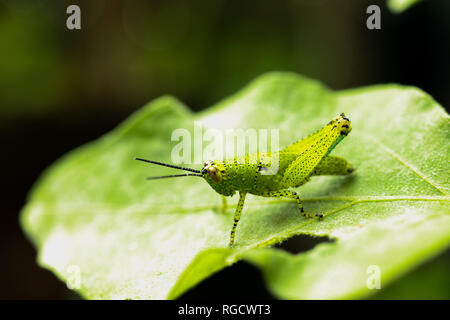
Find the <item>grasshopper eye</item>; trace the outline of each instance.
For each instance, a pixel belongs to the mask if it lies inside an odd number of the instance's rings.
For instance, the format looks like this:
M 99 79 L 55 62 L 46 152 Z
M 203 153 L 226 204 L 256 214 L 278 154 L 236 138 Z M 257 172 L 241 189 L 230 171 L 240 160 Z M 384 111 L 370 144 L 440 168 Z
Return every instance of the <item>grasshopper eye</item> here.
M 220 171 L 215 165 L 210 165 L 206 170 L 210 177 L 214 182 L 219 183 L 222 179 L 222 175 Z

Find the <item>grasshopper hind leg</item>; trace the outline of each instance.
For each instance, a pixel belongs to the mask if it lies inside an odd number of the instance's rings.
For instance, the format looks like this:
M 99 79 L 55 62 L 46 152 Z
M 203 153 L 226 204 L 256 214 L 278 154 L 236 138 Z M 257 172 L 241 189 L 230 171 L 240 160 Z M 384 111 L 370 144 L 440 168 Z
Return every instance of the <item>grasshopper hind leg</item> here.
M 302 202 L 301 201 L 299 196 L 295 191 L 289 190 L 281 190 L 277 191 L 269 191 L 265 192 L 260 196 L 267 197 L 284 198 L 288 198 L 295 199 L 298 205 L 299 210 L 301 215 L 306 218 L 312 218 L 317 217 L 320 221 L 323 217 L 323 214 L 316 213 L 314 214 L 309 214 L 305 213 Z

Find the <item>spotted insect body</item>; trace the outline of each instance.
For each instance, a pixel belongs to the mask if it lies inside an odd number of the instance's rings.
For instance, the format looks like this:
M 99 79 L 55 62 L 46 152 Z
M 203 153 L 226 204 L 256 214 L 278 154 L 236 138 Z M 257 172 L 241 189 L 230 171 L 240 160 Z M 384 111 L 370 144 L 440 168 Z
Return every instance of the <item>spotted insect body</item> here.
M 234 222 L 230 236 L 229 247 L 234 244 L 236 229 L 243 209 L 246 193 L 266 197 L 282 197 L 295 199 L 298 205 L 301 214 L 306 217 L 315 217 L 321 218 L 322 214 L 309 215 L 305 214 L 299 195 L 294 191 L 288 189 L 303 185 L 314 175 L 346 175 L 351 173 L 355 170 L 345 159 L 328 155 L 334 148 L 351 130 L 351 122 L 345 115 L 341 114 L 329 122 L 325 127 L 305 138 L 296 142 L 277 152 L 260 152 L 230 159 L 207 161 L 201 171 L 164 164 L 138 158 L 139 160 L 194 172 L 195 174 L 174 175 L 178 176 L 198 176 L 203 178 L 215 191 L 224 196 L 231 196 L 238 192 L 239 198 L 234 217 Z

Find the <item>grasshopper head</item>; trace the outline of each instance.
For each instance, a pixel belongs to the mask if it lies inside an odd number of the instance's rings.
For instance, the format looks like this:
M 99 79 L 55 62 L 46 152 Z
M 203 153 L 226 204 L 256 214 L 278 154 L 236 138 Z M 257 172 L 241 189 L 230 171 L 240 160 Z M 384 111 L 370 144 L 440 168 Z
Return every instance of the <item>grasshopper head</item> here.
M 214 190 L 220 194 L 227 196 L 233 195 L 235 191 L 229 181 L 227 177 L 227 173 L 226 168 L 223 162 L 219 161 L 210 161 L 205 162 L 204 166 L 201 171 L 201 175 Z
M 217 164 L 214 163 L 214 161 L 209 160 L 204 163 L 204 168 L 200 171 L 204 178 L 212 180 L 212 182 L 219 183 L 222 181 L 222 171 Z

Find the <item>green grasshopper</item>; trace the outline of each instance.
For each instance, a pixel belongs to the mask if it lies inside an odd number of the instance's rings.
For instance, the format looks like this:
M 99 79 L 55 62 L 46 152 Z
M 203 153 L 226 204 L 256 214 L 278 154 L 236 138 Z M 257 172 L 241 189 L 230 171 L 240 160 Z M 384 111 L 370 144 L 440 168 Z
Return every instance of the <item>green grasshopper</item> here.
M 185 176 L 196 176 L 204 178 L 209 185 L 217 192 L 225 197 L 232 196 L 239 191 L 239 199 L 234 216 L 234 223 L 230 235 L 229 246 L 233 246 L 234 242 L 236 229 L 239 222 L 247 193 L 264 197 L 280 197 L 296 199 L 301 215 L 307 218 L 323 218 L 323 214 L 306 214 L 299 196 L 296 192 L 288 189 L 300 186 L 309 181 L 311 176 L 318 175 L 349 175 L 355 170 L 345 159 L 335 156 L 328 156 L 335 147 L 351 130 L 351 121 L 342 113 L 317 132 L 312 134 L 307 137 L 292 144 L 278 152 L 260 152 L 221 161 L 206 161 L 201 171 L 189 168 L 180 167 L 155 161 L 136 158 L 136 160 L 187 171 L 192 173 L 146 178 L 151 179 L 158 179 Z M 278 161 L 277 170 L 272 167 L 273 161 Z

